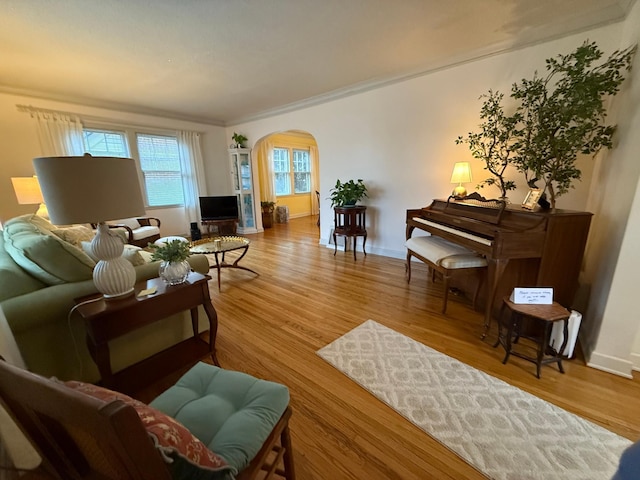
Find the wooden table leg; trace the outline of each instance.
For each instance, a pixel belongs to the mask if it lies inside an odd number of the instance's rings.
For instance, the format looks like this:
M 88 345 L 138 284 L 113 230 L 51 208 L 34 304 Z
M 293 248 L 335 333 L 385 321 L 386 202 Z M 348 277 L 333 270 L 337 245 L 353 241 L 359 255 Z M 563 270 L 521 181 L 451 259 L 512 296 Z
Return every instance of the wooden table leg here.
M 509 321 L 507 331 L 507 336 L 505 342 L 505 356 L 502 362 L 505 365 L 508 359 L 511 354 L 512 342 L 514 327 L 518 333 L 521 327 L 521 317 L 516 313 L 512 311 Z
M 217 276 L 218 288 L 220 292 L 221 286 L 221 274 L 220 269 L 221 271 L 221 265 L 219 261 L 218 252 L 214 252 L 214 256 L 216 264 L 215 266 L 217 270 Z
M 218 324 L 218 318 L 217 313 L 211 301 L 207 285 L 203 283 L 203 306 L 209 322 L 209 350 L 213 361 L 216 366 L 221 366 L 217 358 L 215 344 L 217 336 Z
M 110 363 L 110 352 L 108 343 L 95 344 L 87 334 L 86 341 L 88 349 L 98 368 L 103 386 L 107 386 L 108 387 L 113 385 L 113 375 Z

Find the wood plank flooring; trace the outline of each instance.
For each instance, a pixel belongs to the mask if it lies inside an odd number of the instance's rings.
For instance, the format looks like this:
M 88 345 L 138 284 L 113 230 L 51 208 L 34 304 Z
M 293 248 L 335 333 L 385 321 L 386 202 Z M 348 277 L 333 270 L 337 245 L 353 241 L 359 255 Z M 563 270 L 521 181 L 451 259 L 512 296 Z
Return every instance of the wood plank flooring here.
M 222 270 L 222 290 L 218 292 L 216 281 L 209 282 L 212 298 L 220 320 L 217 344 L 218 357 L 223 367 L 285 384 L 290 388 L 293 415 L 291 425 L 296 471 L 299 480 L 455 479 L 481 479 L 485 477 L 426 434 L 318 357 L 316 351 L 366 320 L 372 319 L 435 349 L 531 393 L 632 440 L 640 439 L 640 377 L 629 380 L 586 367 L 581 358 L 564 362 L 566 374 L 561 375 L 553 365 L 544 367 L 539 381 L 535 376 L 535 365 L 512 356 L 507 365 L 501 363 L 504 353 L 501 347 L 491 348 L 496 334 L 481 342 L 482 313 L 474 312 L 465 297 L 450 297 L 447 315 L 439 314 L 442 299 L 441 283 L 431 284 L 424 264 L 414 264 L 411 285 L 404 280 L 404 261 L 359 252 L 355 262 L 351 252 L 340 252 L 334 257 L 332 250 L 318 244 L 317 217 L 306 217 L 279 224 L 261 234 L 248 235 L 252 243 L 241 264 L 259 272 L 259 276 L 240 270 Z M 178 374 L 172 374 L 159 383 L 136 394 L 141 400 L 147 401 L 174 382 Z

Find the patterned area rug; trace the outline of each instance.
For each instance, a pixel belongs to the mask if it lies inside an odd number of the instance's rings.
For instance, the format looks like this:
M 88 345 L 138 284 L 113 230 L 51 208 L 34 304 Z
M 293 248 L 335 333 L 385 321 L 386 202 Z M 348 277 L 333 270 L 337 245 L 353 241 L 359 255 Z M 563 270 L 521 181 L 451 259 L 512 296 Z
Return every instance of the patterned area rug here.
M 566 480 L 601 480 L 611 478 L 616 469 L 621 454 L 632 442 L 498 379 L 428 347 L 373 321 L 368 320 L 316 353 L 491 479 L 502 480 L 539 480 L 555 478 Z

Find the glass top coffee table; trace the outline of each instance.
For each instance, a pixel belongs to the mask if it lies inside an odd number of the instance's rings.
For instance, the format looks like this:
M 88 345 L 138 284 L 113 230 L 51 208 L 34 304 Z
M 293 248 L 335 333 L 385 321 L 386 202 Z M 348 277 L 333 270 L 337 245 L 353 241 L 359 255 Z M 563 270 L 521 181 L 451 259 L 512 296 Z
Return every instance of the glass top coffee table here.
M 220 291 L 221 279 L 220 274 L 221 268 L 234 268 L 248 271 L 258 275 L 258 273 L 249 268 L 238 265 L 239 261 L 244 257 L 247 252 L 250 242 L 248 238 L 237 236 L 222 236 L 213 238 L 199 240 L 191 243 L 190 252 L 194 254 L 213 254 L 215 258 L 215 265 L 211 265 L 210 268 L 217 268 L 217 273 L 218 287 Z M 242 253 L 231 263 L 225 263 L 225 253 L 236 250 L 242 250 Z

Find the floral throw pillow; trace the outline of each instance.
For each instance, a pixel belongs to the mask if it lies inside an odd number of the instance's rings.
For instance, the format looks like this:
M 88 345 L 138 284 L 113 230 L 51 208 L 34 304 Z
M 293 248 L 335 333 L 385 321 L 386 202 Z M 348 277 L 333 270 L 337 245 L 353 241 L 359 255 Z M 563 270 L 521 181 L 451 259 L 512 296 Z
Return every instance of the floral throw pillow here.
M 169 455 L 176 454 L 197 467 L 212 471 L 228 471 L 232 469 L 225 460 L 210 450 L 199 440 L 195 437 L 180 423 L 163 413 L 141 402 L 121 393 L 113 391 L 91 384 L 75 381 L 65 381 L 65 385 L 73 389 L 95 398 L 108 402 L 119 400 L 134 407 L 151 438 L 167 463 L 174 462 Z
M 81 247 L 81 242 L 86 241 L 90 242 L 95 235 L 94 230 L 82 225 L 75 225 L 62 228 L 56 228 L 52 230 L 52 233 L 68 243 L 69 243 L 77 247 Z

